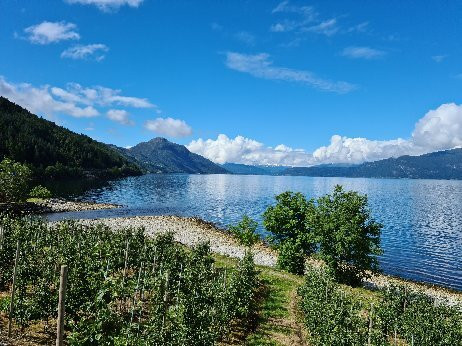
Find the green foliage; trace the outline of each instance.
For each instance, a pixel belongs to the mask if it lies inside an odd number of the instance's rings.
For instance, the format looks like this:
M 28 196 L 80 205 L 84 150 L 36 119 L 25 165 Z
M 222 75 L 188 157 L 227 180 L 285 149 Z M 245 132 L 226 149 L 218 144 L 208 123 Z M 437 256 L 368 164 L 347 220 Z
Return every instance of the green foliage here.
M 313 213 L 314 209 L 314 205 L 313 201 L 308 201 L 302 193 L 294 193 L 288 191 L 276 196 L 276 205 L 268 207 L 263 216 L 263 222 L 265 227 L 271 234 L 270 240 L 280 248 L 280 255 L 282 256 L 279 261 L 279 267 L 293 273 L 303 273 L 303 268 L 304 256 L 311 254 L 315 249 L 312 231 L 305 222 L 307 215 Z
M 140 169 L 117 152 L 105 144 L 96 141 L 87 136 L 73 132 L 44 119 L 38 117 L 3 97 L 0 97 L 0 151 L 0 157 L 9 157 L 16 161 L 30 165 L 33 175 L 39 178 L 66 179 L 85 176 L 90 176 L 98 178 L 112 178 L 126 175 L 141 174 Z
M 300 287 L 299 292 L 301 299 L 300 306 L 305 318 L 305 323 L 312 337 L 312 344 L 317 345 L 330 345 L 334 346 L 341 345 L 365 345 L 367 340 L 367 321 L 360 316 L 361 306 L 356 302 L 339 290 L 332 277 L 323 271 L 318 269 L 308 268 L 304 285 Z
M 19 163 L 7 158 L 0 162 L 0 202 L 21 202 L 25 200 L 31 178 L 31 171 L 27 166 Z
M 278 260 L 277 264 L 280 269 L 286 270 L 291 273 L 301 275 L 304 273 L 306 257 L 302 247 L 295 241 L 285 240 L 279 247 Z
M 285 192 L 276 197 L 277 204 L 269 207 L 264 214 L 264 224 L 266 228 L 272 235 L 272 239 L 279 247 L 279 266 L 293 273 L 303 273 L 304 256 L 317 252 L 326 263 L 336 280 L 351 284 L 358 284 L 363 277 L 367 276 L 368 271 L 378 271 L 377 255 L 381 253 L 380 244 L 380 235 L 382 226 L 373 220 L 367 207 L 367 197 L 354 192 L 344 192 L 341 186 L 336 186 L 333 194 L 324 196 L 315 201 L 306 199 L 301 193 Z
M 372 305 L 356 299 L 348 293 L 344 292 L 340 285 L 336 284 L 331 275 L 320 269 L 309 268 L 307 272 L 304 285 L 300 287 L 299 293 L 301 297 L 300 306 L 305 318 L 305 322 L 311 334 L 311 345 L 366 345 L 369 339 L 372 345 L 387 345 L 405 342 L 408 345 L 462 345 L 462 312 L 457 308 L 448 306 L 447 302 L 435 304 L 434 300 L 423 294 L 409 291 L 402 287 L 391 287 L 380 290 L 378 300 Z
M 332 195 L 327 195 L 318 199 L 313 213 L 307 214 L 306 224 L 314 230 L 316 242 L 319 246 L 319 255 L 326 263 L 336 280 L 353 285 L 359 284 L 362 278 L 367 276 L 369 271 L 378 271 L 377 255 L 381 253 L 380 244 L 381 225 L 373 220 L 368 209 L 367 196 L 361 195 L 353 191 L 344 192 L 342 187 L 337 185 Z
M 382 301 L 377 310 L 378 317 L 381 321 L 380 326 L 382 333 L 389 335 L 393 335 L 395 330 L 399 336 L 409 344 L 413 341 L 415 345 L 462 345 L 462 312 L 456 308 L 448 306 L 448 302 L 435 302 L 435 300 L 424 294 L 410 291 L 402 286 L 392 286 L 381 291 Z
M 272 233 L 272 240 L 277 244 L 282 243 L 286 240 L 297 240 L 303 246 L 306 253 L 309 254 L 314 250 L 314 245 L 311 240 L 311 230 L 306 227 L 305 219 L 307 214 L 313 212 L 314 206 L 313 201 L 307 201 L 304 195 L 300 193 L 295 193 L 288 191 L 276 196 L 276 205 L 268 207 L 263 216 L 263 222 L 266 229 Z
M 58 301 L 59 267 L 64 263 L 68 265 L 68 288 L 66 298 L 66 320 L 67 342 L 71 345 L 212 345 L 227 335 L 231 321 L 237 318 L 245 318 L 255 313 L 255 293 L 258 282 L 254 263 L 250 255 L 246 255 L 237 268 L 227 273 L 222 269 L 215 267 L 208 244 L 202 244 L 189 251 L 175 242 L 172 234 L 162 234 L 153 239 L 147 236 L 142 229 L 125 229 L 114 231 L 102 225 L 87 226 L 69 221 L 50 225 L 40 219 L 28 218 L 15 219 L 0 217 L 0 226 L 2 233 L 0 240 L 0 289 L 6 289 L 11 283 L 16 243 L 20 239 L 20 249 L 14 317 L 15 322 L 24 328 L 34 321 L 56 318 L 56 309 Z
M 259 241 L 260 237 L 256 232 L 257 226 L 258 228 L 258 223 L 246 215 L 244 215 L 241 221 L 236 225 L 230 226 L 229 229 L 230 233 L 237 239 L 240 244 L 248 247 L 252 247 L 256 243 Z
M 256 297 L 257 289 L 259 285 L 258 277 L 258 273 L 254 263 L 253 256 L 251 252 L 247 250 L 243 258 L 240 262 L 235 274 L 232 278 L 230 285 L 230 298 L 233 299 L 232 305 L 236 308 L 236 317 L 247 319 L 251 318 L 256 311 L 257 307 Z
M 46 199 L 51 198 L 52 194 L 51 193 L 47 188 L 40 185 L 38 185 L 33 188 L 29 194 L 31 198 L 37 198 Z

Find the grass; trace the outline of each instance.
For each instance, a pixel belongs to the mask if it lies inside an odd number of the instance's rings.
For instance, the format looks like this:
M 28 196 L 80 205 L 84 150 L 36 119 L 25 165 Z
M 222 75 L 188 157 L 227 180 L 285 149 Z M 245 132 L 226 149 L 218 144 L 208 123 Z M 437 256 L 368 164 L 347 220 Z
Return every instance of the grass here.
M 253 325 L 248 329 L 235 329 L 230 339 L 221 343 L 221 345 L 247 345 L 251 346 L 262 345 L 274 346 L 285 345 L 306 345 L 306 334 L 297 307 L 297 289 L 303 282 L 303 278 L 299 276 L 293 275 L 276 269 L 265 267 L 258 267 L 262 284 L 259 294 L 259 310 Z M 224 267 L 232 267 L 236 265 L 236 260 L 228 257 L 218 255 L 214 255 L 217 266 Z

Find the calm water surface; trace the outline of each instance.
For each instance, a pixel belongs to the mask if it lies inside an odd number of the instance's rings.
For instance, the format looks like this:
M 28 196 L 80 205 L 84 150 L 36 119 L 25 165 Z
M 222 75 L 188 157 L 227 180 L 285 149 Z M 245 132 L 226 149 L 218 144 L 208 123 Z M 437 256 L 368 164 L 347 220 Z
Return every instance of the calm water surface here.
M 416 280 L 439 284 L 462 291 L 462 181 L 428 180 L 407 180 L 348 178 L 334 178 L 266 176 L 220 175 L 146 175 L 139 177 L 133 177 L 109 183 L 106 187 L 93 189 L 82 195 L 83 199 L 126 205 L 122 209 L 102 211 L 56 214 L 50 215 L 50 219 L 69 218 L 87 218 L 141 215 L 172 214 L 188 216 L 197 216 L 223 226 L 237 222 L 245 213 L 261 222 L 261 216 L 266 207 L 274 202 L 275 195 L 288 190 L 301 192 L 310 197 L 317 197 L 331 192 L 337 183 L 350 190 L 355 190 L 368 195 L 373 216 L 384 225 L 382 236 L 382 246 L 385 252 L 380 258 L 381 267 L 385 273 Z

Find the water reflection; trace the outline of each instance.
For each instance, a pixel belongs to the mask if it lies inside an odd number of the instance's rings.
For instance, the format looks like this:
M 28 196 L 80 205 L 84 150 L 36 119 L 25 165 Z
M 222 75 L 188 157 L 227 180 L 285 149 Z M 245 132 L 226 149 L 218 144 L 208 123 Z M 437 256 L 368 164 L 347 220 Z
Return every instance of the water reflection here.
M 260 221 L 263 211 L 274 202 L 274 195 L 288 190 L 301 192 L 311 198 L 330 193 L 336 184 L 340 184 L 349 190 L 355 190 L 368 195 L 373 216 L 384 225 L 382 243 L 385 253 L 380 259 L 381 266 L 385 272 L 413 279 L 446 285 L 450 287 L 462 290 L 462 182 L 458 181 L 331 178 L 270 176 L 207 175 L 147 175 L 123 179 L 95 188 L 84 194 L 82 198 L 104 202 L 122 204 L 126 207 L 117 210 L 59 214 L 50 216 L 54 219 L 65 217 L 99 217 L 166 214 L 198 216 L 221 225 L 226 225 L 237 222 L 244 213 Z M 262 226 L 259 230 L 264 233 Z

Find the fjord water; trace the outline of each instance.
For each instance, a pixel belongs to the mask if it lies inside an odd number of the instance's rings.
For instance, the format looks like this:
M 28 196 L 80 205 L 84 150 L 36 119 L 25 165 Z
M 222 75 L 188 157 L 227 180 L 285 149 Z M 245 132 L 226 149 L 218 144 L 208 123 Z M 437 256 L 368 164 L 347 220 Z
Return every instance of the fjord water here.
M 357 191 L 368 195 L 370 208 L 375 219 L 383 224 L 382 243 L 384 253 L 380 258 L 380 265 L 384 272 L 410 279 L 441 285 L 462 291 L 462 181 L 432 180 L 345 178 L 330 178 L 274 176 L 214 175 L 151 175 L 133 177 L 111 182 L 106 186 L 88 191 L 82 197 L 86 199 L 102 202 L 122 204 L 125 208 L 105 211 L 70 213 L 50 215 L 50 219 L 69 218 L 87 218 L 142 215 L 171 214 L 189 216 L 196 216 L 223 226 L 237 222 L 245 213 L 261 222 L 261 215 L 268 206 L 273 203 L 275 195 L 288 190 L 302 192 L 308 197 L 318 197 L 331 192 L 336 184 L 343 185 L 345 189 Z M 262 226 L 260 232 L 265 232 Z

